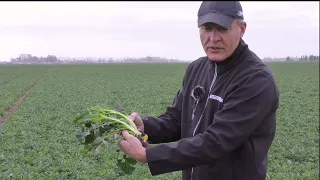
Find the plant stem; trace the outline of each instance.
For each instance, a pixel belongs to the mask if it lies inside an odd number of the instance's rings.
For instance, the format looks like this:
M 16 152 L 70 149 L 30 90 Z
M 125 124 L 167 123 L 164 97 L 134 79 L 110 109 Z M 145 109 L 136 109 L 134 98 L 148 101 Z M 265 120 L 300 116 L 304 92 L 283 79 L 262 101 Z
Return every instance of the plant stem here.
M 131 132 L 136 136 L 141 134 L 138 130 L 132 127 L 126 123 L 120 120 L 114 118 L 108 117 L 102 114 L 98 114 L 105 119 L 111 120 L 121 124 L 124 125 L 125 129 L 126 129 Z
M 112 114 L 118 115 L 125 119 L 131 126 L 137 130 L 137 128 L 134 122 L 130 120 L 127 116 L 119 112 L 112 110 L 102 109 L 102 110 Z

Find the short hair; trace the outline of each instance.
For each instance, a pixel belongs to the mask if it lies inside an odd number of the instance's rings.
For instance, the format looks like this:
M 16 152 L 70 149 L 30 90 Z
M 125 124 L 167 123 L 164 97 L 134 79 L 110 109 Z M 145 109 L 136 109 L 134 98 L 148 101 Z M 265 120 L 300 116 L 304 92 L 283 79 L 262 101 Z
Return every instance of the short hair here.
M 242 19 L 237 19 L 237 21 L 238 25 L 242 25 L 244 22 L 244 20 Z

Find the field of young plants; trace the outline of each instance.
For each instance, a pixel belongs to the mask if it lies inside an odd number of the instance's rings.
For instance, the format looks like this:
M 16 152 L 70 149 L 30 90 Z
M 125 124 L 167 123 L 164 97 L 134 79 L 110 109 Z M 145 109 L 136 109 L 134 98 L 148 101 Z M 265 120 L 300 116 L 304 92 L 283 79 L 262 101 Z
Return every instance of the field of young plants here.
M 173 173 L 152 177 L 145 165 L 137 164 L 136 169 L 132 175 L 119 177 L 112 168 L 116 167 L 114 159 L 118 154 L 116 147 L 102 148 L 99 154 L 88 154 L 83 157 L 80 153 L 82 148 L 75 136 L 76 125 L 72 122 L 76 114 L 88 107 L 97 105 L 114 107 L 120 105 L 128 112 L 137 111 L 143 116 L 148 115 L 157 116 L 163 112 L 167 105 L 171 104 L 174 96 L 180 87 L 187 64 L 107 64 L 103 65 L 0 65 L 0 179 L 121 179 L 125 180 L 168 179 L 181 179 L 180 171 Z M 280 104 L 277 122 L 277 134 L 270 151 L 269 158 L 268 180 L 279 179 L 291 180 L 296 179 L 318 179 L 319 175 L 319 62 L 268 62 L 274 73 L 280 89 Z M 26 95 L 19 105 L 19 98 Z M 7 118 L 8 113 L 13 113 Z

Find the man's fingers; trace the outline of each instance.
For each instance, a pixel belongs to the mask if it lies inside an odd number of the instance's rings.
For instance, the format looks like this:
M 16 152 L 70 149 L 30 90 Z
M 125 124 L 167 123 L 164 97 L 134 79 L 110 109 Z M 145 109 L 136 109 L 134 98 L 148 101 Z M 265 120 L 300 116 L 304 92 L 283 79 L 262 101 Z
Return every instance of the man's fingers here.
M 143 127 L 139 126 L 141 127 L 138 127 L 138 131 L 142 132 L 143 131 Z
M 122 130 L 122 135 L 125 139 L 129 139 L 133 136 L 130 134 L 129 134 L 125 129 L 123 132 Z
M 135 121 L 136 117 L 137 117 L 137 113 L 133 113 L 129 115 L 128 118 L 133 121 Z
M 124 152 L 125 149 L 123 148 L 126 147 L 128 146 L 128 142 L 124 140 L 120 140 L 122 141 L 119 141 L 120 150 Z
M 145 146 L 145 148 L 150 146 L 148 142 L 143 140 L 141 142 L 143 146 L 144 148 Z

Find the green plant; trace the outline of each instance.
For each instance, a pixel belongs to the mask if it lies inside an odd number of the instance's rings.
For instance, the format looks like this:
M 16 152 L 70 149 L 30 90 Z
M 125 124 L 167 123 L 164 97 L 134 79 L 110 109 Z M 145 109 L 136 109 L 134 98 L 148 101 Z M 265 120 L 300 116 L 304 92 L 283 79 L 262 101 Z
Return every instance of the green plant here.
M 129 133 L 135 136 L 143 142 L 147 140 L 147 135 L 139 132 L 134 122 L 129 119 L 126 113 L 122 113 L 118 111 L 112 109 L 97 106 L 86 109 L 84 113 L 75 118 L 74 121 L 80 127 L 77 132 L 76 135 L 77 138 L 84 147 L 83 154 L 85 154 L 90 151 L 97 153 L 102 145 L 108 146 L 117 142 L 122 139 L 121 131 L 125 130 Z M 134 171 L 135 167 L 133 166 L 138 162 L 124 154 L 121 158 L 117 159 L 117 165 L 121 172 L 117 171 L 119 175 L 130 174 Z M 120 136 L 113 136 L 117 134 Z M 119 148 L 117 151 L 119 152 Z

